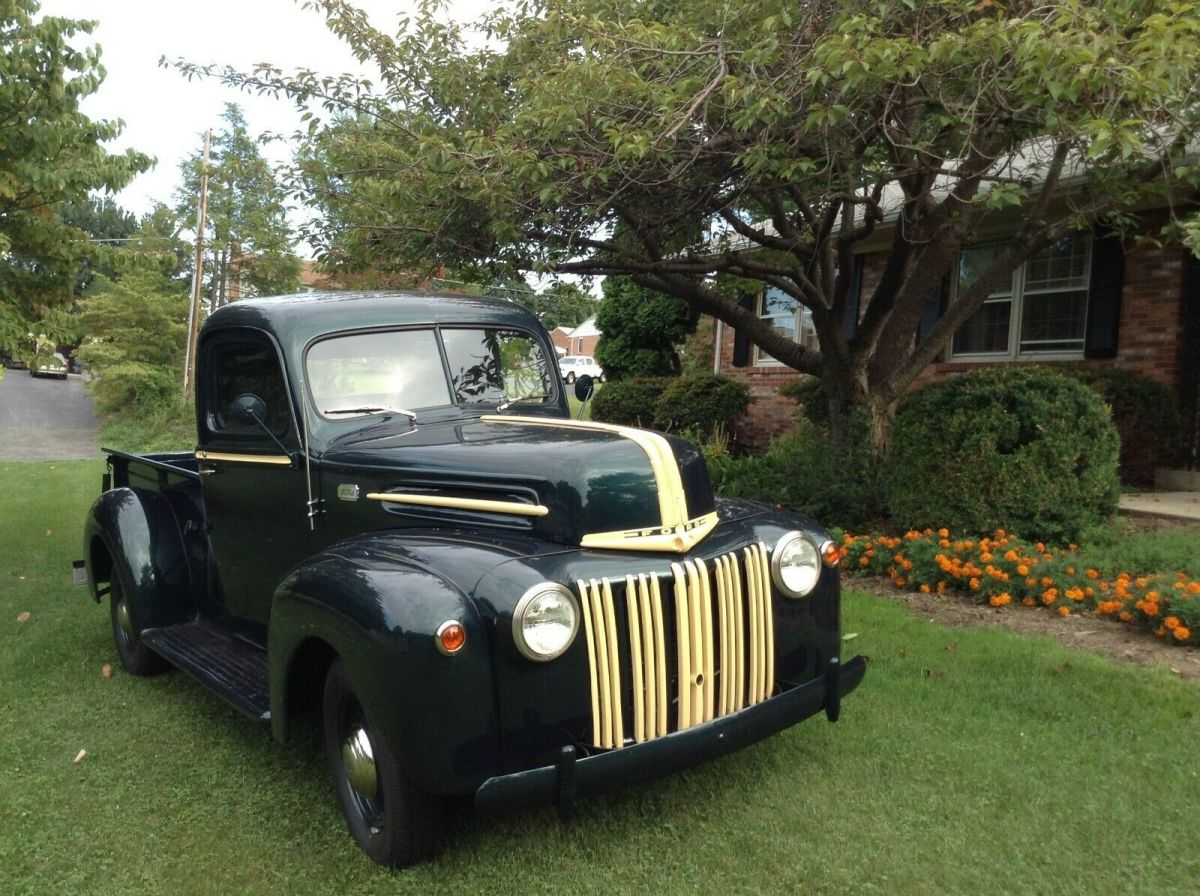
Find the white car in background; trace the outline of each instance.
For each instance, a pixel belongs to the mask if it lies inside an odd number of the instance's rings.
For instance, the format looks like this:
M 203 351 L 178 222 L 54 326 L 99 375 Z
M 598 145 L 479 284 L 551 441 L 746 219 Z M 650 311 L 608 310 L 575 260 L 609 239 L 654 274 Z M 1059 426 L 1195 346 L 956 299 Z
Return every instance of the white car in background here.
M 595 363 L 593 356 L 567 356 L 558 360 L 564 382 L 569 384 L 573 383 L 582 375 L 588 375 L 597 381 L 602 382 L 604 378 L 603 369 Z

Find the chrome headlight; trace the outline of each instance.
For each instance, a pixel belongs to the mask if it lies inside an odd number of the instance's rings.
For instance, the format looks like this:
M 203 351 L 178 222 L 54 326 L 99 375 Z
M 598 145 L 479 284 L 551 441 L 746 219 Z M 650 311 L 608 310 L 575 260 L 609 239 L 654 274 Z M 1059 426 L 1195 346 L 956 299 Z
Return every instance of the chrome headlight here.
M 809 537 L 799 532 L 790 532 L 779 539 L 772 553 L 771 561 L 772 577 L 777 587 L 786 595 L 793 598 L 803 598 L 814 589 L 820 576 L 822 564 L 822 557 L 817 547 Z
M 580 615 L 575 597 L 562 585 L 546 582 L 531 587 L 520 599 L 513 613 L 513 637 L 518 650 L 529 659 L 544 662 L 560 656 L 571 644 L 578 631 Z

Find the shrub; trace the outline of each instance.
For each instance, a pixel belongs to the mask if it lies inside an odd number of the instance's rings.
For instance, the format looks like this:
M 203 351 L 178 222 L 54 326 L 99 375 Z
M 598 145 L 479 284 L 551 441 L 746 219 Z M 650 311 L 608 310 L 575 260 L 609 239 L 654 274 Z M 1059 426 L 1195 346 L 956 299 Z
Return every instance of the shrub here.
M 1068 371 L 1100 395 L 1111 410 L 1112 419 L 1120 437 L 1119 475 L 1122 482 L 1139 486 L 1152 485 L 1156 468 L 1170 465 L 1180 460 L 1185 442 L 1184 427 L 1176 401 L 1166 386 L 1146 376 L 1118 369 L 1077 369 Z
M 602 390 L 598 390 L 591 403 L 591 416 L 594 420 L 621 425 L 648 426 L 653 424 L 656 403 L 673 379 L 666 377 L 638 377 L 616 381 L 608 381 Z
M 1080 532 L 1114 513 L 1119 489 L 1116 472 L 1119 441 L 1107 410 L 1097 395 L 1078 381 L 1046 368 L 1002 368 L 972 372 L 928 387 L 912 395 L 895 415 L 893 443 L 887 466 L 888 507 L 895 525 L 915 529 L 945 525 L 958 532 L 983 533 L 1002 527 L 1026 537 L 1059 543 L 1077 539 Z
M 830 422 L 828 396 L 822 379 L 815 377 L 804 377 L 786 383 L 778 389 L 779 394 L 797 402 L 797 416 L 815 425 L 827 427 Z
M 672 379 L 654 404 L 653 424 L 656 428 L 678 432 L 684 431 L 700 436 L 702 440 L 710 439 L 720 428 L 727 432 L 734 432 L 736 419 L 744 414 L 752 399 L 749 390 L 744 384 L 726 377 L 710 373 L 699 374 Z
M 826 526 L 859 529 L 867 528 L 884 514 L 883 490 L 879 466 L 869 461 L 865 426 L 860 426 L 847 442 L 851 447 L 838 451 L 833 450 L 825 430 L 801 420 L 793 432 L 777 440 L 764 455 L 736 458 L 717 458 L 710 461 L 710 473 L 715 489 L 721 494 L 769 502 L 809 516 Z

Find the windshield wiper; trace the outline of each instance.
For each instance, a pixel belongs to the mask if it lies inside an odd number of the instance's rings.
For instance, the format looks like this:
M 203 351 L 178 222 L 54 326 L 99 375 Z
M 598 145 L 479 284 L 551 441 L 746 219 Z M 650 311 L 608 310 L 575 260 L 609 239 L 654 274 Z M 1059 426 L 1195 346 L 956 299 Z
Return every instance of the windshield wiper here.
M 513 405 L 519 403 L 537 401 L 544 403 L 554 397 L 552 393 L 542 393 L 544 394 L 527 395 L 509 399 L 506 396 L 496 407 L 496 412 L 502 412 Z
M 407 416 L 411 422 L 415 424 L 416 418 L 416 414 L 409 410 L 401 408 L 395 408 L 380 406 L 364 406 L 358 407 L 327 410 L 321 412 L 326 416 L 349 414 L 377 414 L 386 413 L 399 414 Z

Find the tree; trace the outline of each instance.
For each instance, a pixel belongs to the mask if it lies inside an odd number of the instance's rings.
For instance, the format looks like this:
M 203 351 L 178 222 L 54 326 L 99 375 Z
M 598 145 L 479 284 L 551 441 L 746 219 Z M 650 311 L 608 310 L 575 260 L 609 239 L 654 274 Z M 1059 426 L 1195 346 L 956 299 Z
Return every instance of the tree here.
M 76 49 L 71 39 L 90 33 L 93 23 L 49 16 L 34 21 L 40 5 L 34 0 L 0 0 L 0 351 L 17 355 L 30 352 L 27 333 L 45 331 L 43 318 L 54 308 L 70 304 L 80 259 L 96 252 L 84 231 L 67 223 L 58 212 L 63 203 L 83 203 L 92 191 L 114 193 L 151 165 L 149 157 L 132 150 L 112 155 L 102 145 L 121 134 L 121 121 L 95 121 L 80 112 L 80 102 L 99 88 L 103 77 L 99 47 Z
M 210 153 L 204 270 L 213 309 L 239 296 L 294 292 L 299 286 L 300 261 L 291 251 L 295 241 L 286 218 L 286 191 L 250 136 L 244 116 L 237 104 L 227 104 L 222 117 L 226 127 L 214 136 Z M 201 175 L 202 155 L 200 150 L 181 164 L 182 184 L 177 193 L 177 212 L 182 219 L 195 222 Z
M 345 251 L 397 261 L 434 259 L 456 268 L 532 270 L 591 275 L 623 274 L 726 322 L 786 365 L 825 378 L 835 432 L 847 432 L 854 411 L 867 411 L 877 451 L 886 444 L 889 418 L 901 394 L 994 288 L 1026 259 L 1071 231 L 1101 222 L 1120 226 L 1143 203 L 1188 196 L 1200 178 L 1187 153 L 1200 117 L 1200 4 L 1186 0 L 1061 0 L 1057 3 L 846 0 L 753 0 L 729 5 L 697 0 L 533 0 L 497 10 L 481 24 L 482 41 L 438 20 L 429 2 L 391 39 L 341 0 L 316 0 L 330 27 L 383 73 L 378 87 L 303 72 L 290 77 L 266 66 L 248 75 L 224 72 L 235 83 L 286 92 L 302 105 L 351 110 L 360 123 L 350 134 L 316 124 L 338 164 L 334 171 L 316 161 L 303 173 L 340 225 L 352 221 L 356 240 Z M 1011 244 L 949 301 L 943 315 L 919 346 L 913 337 L 929 298 L 967 245 L 1008 214 L 1015 223 Z M 776 332 L 738 299 L 769 284 L 810 309 L 821 349 L 805 347 Z M 871 240 L 886 252 L 883 273 L 852 336 L 842 329 L 853 284 L 853 254 Z
M 184 286 L 147 267 L 140 267 L 130 271 L 115 282 L 100 276 L 93 294 L 82 301 L 82 326 L 89 337 L 77 352 L 79 358 L 98 374 L 91 387 L 101 411 L 137 410 L 143 413 L 177 401 L 187 329 L 188 305 Z
M 602 334 L 596 348 L 596 358 L 608 379 L 618 380 L 636 376 L 669 376 L 681 373 L 681 364 L 676 348 L 695 327 L 697 317 L 686 302 L 678 298 L 643 288 L 629 277 L 611 276 L 606 278 L 602 286 L 603 296 L 597 315 L 597 325 Z
M 139 226 L 136 216 L 124 209 L 113 198 L 90 196 L 83 200 L 65 203 L 58 210 L 60 220 L 65 224 L 84 232 L 90 241 L 101 249 L 100 255 L 92 251 L 81 257 L 72 292 L 76 297 L 87 295 L 99 273 L 110 280 L 116 277 L 121 266 L 114 256 L 114 250 L 133 248 L 131 244 Z
M 552 330 L 558 327 L 573 328 L 582 323 L 598 311 L 598 302 L 594 297 L 575 284 L 563 281 L 556 281 L 536 296 L 534 311 L 547 329 Z

